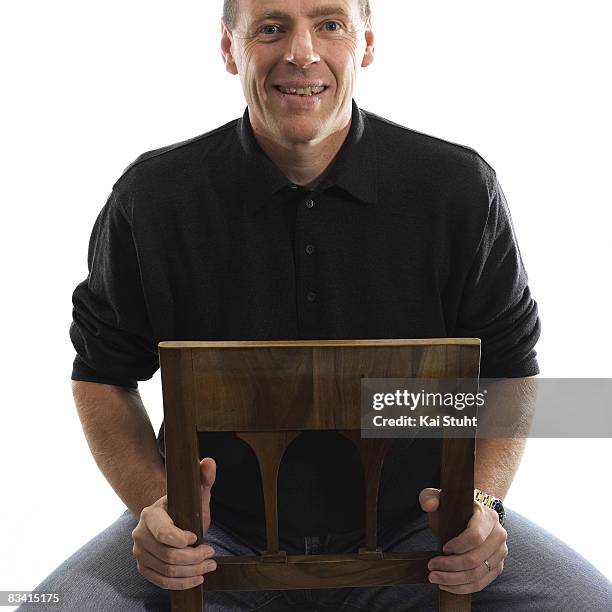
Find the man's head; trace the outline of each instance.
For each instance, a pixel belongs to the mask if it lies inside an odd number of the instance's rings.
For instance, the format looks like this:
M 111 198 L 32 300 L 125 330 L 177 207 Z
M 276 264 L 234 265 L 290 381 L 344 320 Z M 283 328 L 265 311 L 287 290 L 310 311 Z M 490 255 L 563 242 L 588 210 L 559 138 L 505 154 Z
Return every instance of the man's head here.
M 318 143 L 346 126 L 350 118 L 352 97 L 359 69 L 373 63 L 373 37 L 369 0 L 225 0 L 222 25 L 222 54 L 228 72 L 239 75 L 254 129 L 260 134 L 288 147 L 295 143 Z M 302 88 L 307 85 L 317 86 L 301 94 L 289 90 Z

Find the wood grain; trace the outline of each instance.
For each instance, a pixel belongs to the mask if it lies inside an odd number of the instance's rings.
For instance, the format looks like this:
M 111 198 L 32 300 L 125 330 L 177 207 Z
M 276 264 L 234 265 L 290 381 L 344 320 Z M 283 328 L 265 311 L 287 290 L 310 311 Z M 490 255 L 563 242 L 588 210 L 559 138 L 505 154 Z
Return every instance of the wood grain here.
M 478 378 L 480 347 L 479 339 L 377 339 L 373 340 L 165 342 L 159 344 L 163 388 L 169 513 L 177 526 L 198 533 L 198 545 L 202 540 L 197 432 L 234 432 L 252 447 L 261 469 L 266 522 L 266 550 L 256 557 L 215 557 L 218 569 L 205 575 L 204 584 L 186 591 L 172 591 L 172 612 L 202 612 L 205 591 L 383 586 L 398 584 L 427 584 L 427 561 L 441 551 L 386 553 L 377 545 L 376 534 L 379 484 L 384 458 L 393 439 L 361 438 L 361 378 Z M 337 430 L 354 443 L 360 454 L 366 486 L 365 502 L 365 547 L 349 555 L 289 555 L 279 549 L 277 491 L 278 471 L 286 448 L 304 430 Z M 471 515 L 473 495 L 474 439 L 443 439 L 441 479 L 441 544 L 461 533 Z M 444 612 L 469 612 L 471 596 L 440 592 L 440 609 Z

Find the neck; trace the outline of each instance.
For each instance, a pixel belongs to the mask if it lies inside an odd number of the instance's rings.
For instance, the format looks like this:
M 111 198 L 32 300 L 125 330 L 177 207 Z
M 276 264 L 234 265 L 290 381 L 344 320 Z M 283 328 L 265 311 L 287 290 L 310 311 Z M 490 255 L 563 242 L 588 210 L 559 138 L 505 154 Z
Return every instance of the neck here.
M 347 125 L 339 131 L 333 133 L 322 141 L 316 143 L 310 142 L 290 142 L 282 143 L 272 139 L 256 126 L 252 126 L 255 139 L 267 155 L 292 183 L 311 189 L 318 184 L 338 153 L 348 134 L 351 124 L 351 119 L 349 118 Z

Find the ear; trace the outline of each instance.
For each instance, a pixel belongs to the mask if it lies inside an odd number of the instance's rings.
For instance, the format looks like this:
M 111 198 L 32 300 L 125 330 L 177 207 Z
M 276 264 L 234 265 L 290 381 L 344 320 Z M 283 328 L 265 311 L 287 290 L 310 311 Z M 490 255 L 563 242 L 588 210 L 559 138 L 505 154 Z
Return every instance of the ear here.
M 221 21 L 221 51 L 226 70 L 233 75 L 238 75 L 238 70 L 233 57 L 232 50 L 233 39 L 232 34 L 223 21 Z
M 366 23 L 364 34 L 366 41 L 366 47 L 363 58 L 361 66 L 366 67 L 370 65 L 374 60 L 374 34 L 372 26 L 371 15 L 370 15 Z

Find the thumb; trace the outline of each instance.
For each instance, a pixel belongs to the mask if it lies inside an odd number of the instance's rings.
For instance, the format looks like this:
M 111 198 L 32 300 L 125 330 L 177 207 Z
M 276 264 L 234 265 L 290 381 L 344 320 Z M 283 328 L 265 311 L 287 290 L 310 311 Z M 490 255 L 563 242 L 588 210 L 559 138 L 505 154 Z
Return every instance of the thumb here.
M 211 523 L 210 498 L 211 500 L 211 489 L 214 483 L 216 476 L 216 462 L 210 457 L 206 457 L 200 461 L 200 472 L 202 503 L 202 524 L 203 534 L 207 533 Z
M 428 513 L 434 512 L 437 510 L 439 505 L 440 489 L 432 488 L 425 488 L 420 492 L 419 497 L 419 502 L 421 506 L 422 510 Z
M 203 492 L 209 492 L 215 481 L 216 477 L 216 464 L 215 460 L 210 457 L 206 457 L 200 461 L 200 478 L 201 484 L 203 488 Z

